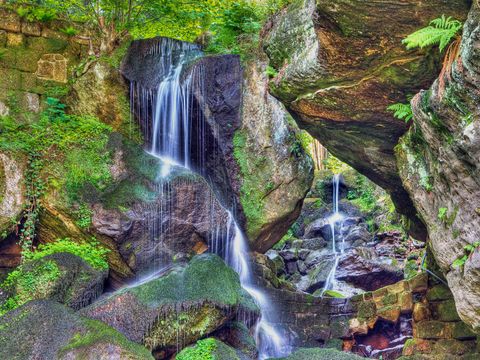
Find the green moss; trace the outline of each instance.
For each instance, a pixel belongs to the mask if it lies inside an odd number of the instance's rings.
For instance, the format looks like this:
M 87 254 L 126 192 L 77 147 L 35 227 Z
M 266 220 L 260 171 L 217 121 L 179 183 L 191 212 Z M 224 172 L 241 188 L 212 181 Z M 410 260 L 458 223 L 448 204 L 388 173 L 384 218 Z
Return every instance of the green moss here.
M 234 149 L 234 156 L 236 161 L 239 166 L 242 177 L 242 182 L 240 198 L 244 213 L 247 219 L 247 232 L 249 235 L 256 234 L 260 229 L 264 222 L 264 201 L 265 189 L 261 189 L 260 175 L 256 172 L 261 170 L 261 163 L 262 159 L 255 159 L 253 154 L 248 154 L 247 143 L 247 136 L 243 130 L 236 130 L 233 141 Z
M 240 360 L 236 353 L 234 349 L 226 345 L 220 341 L 216 339 L 212 338 L 206 338 L 208 339 L 200 340 L 192 347 L 187 348 L 182 351 L 176 356 L 176 360 Z
M 135 356 L 136 359 L 154 359 L 148 349 L 129 340 L 122 334 L 109 326 L 100 321 L 82 318 L 82 322 L 86 329 L 86 331 L 78 332 L 70 339 L 69 343 L 59 350 L 60 355 L 64 354 L 72 350 L 81 349 L 101 343 L 110 344 L 114 344 L 119 346 L 130 353 L 129 355 Z
M 41 244 L 38 247 L 37 251 L 24 254 L 26 260 L 31 261 L 43 258 L 46 256 L 58 253 L 69 253 L 78 256 L 88 263 L 91 266 L 96 269 L 103 270 L 107 270 L 109 267 L 106 257 L 110 250 L 106 249 L 97 242 L 93 240 L 91 242 L 81 243 L 72 241 L 68 238 L 60 239 L 53 243 Z
M 374 317 L 376 314 L 376 306 L 375 302 L 371 301 L 366 301 L 361 303 L 360 303 L 358 307 L 358 317 L 362 319 L 368 319 Z
M 134 294 L 143 304 L 156 306 L 163 305 L 175 304 L 179 302 L 187 303 L 204 302 L 209 302 L 223 306 L 234 306 L 240 303 L 241 299 L 241 288 L 238 276 L 232 269 L 226 266 L 222 259 L 217 256 L 209 254 L 205 254 L 194 257 L 186 268 L 182 270 L 175 270 L 166 275 L 151 282 L 146 286 L 141 286 L 131 289 L 124 290 Z
M 0 308 L 0 315 L 1 315 L 22 305 L 36 298 L 41 298 L 48 294 L 51 290 L 52 285 L 60 276 L 60 270 L 55 262 L 49 260 L 47 261 L 42 261 L 36 266 L 28 271 L 25 271 L 23 267 L 21 267 L 11 272 L 6 279 L 0 286 L 5 291 L 14 295 L 7 298 Z

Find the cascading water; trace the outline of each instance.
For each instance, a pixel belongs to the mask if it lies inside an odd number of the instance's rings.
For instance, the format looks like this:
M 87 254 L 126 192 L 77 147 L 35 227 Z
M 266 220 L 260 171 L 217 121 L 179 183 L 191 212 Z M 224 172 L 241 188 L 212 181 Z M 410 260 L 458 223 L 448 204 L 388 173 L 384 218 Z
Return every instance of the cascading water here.
M 200 132 L 205 131 L 204 118 L 193 119 L 193 91 L 202 91 L 204 73 L 201 68 L 195 71 L 186 79 L 182 78 L 185 66 L 194 59 L 201 56 L 200 50 L 194 45 L 167 39 L 161 39 L 158 45 L 152 48 L 150 54 L 155 54 L 162 57 L 161 69 L 166 75 L 155 91 L 145 90 L 138 84 L 131 84 L 131 105 L 134 113 L 141 122 L 142 128 L 147 144 L 147 151 L 162 160 L 159 183 L 163 190 L 163 181 L 170 173 L 174 165 L 192 170 L 191 161 L 194 153 L 203 153 L 204 148 L 201 141 L 196 144 L 202 148 L 192 149 L 192 135 L 204 141 L 204 134 L 192 134 L 192 121 L 198 121 L 195 128 Z M 261 317 L 255 327 L 255 332 L 260 360 L 287 355 L 291 350 L 284 338 L 272 323 L 276 316 L 267 295 L 254 284 L 249 258 L 248 244 L 244 235 L 235 220 L 232 211 L 228 211 L 229 217 L 227 230 L 225 234 L 218 228 L 210 240 L 210 251 L 221 255 L 230 266 L 236 270 L 239 275 L 242 286 L 256 301 L 261 311 Z M 195 170 L 203 175 L 202 160 L 197 158 Z M 146 109 L 151 109 L 149 113 Z
M 337 237 L 336 230 L 336 226 L 341 227 L 342 222 L 344 218 L 343 214 L 339 211 L 340 189 L 340 174 L 335 174 L 332 180 L 333 194 L 333 213 L 328 219 L 329 224 L 331 229 L 332 239 L 332 249 L 334 256 L 334 262 L 333 266 L 328 275 L 321 293 L 322 296 L 326 291 L 335 289 L 336 283 L 335 277 L 337 268 L 339 263 L 340 257 L 344 252 L 345 248 L 344 237 L 339 247 L 336 243 Z

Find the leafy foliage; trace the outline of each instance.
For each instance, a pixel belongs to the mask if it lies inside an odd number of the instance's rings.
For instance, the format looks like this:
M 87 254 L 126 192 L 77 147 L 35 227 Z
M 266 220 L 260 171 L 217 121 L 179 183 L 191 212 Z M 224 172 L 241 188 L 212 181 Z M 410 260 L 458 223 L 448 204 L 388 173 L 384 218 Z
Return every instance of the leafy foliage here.
M 40 259 L 48 255 L 65 252 L 81 257 L 84 260 L 93 268 L 103 270 L 109 267 L 106 257 L 110 250 L 103 247 L 93 238 L 91 242 L 79 243 L 75 242 L 68 238 L 60 239 L 55 242 L 46 244 L 40 244 L 37 250 L 33 252 L 28 252 L 25 257 L 27 261 Z
M 396 103 L 391 105 L 386 109 L 389 111 L 393 112 L 394 117 L 398 119 L 403 120 L 407 123 L 408 122 L 413 118 L 413 112 L 410 103 L 406 104 L 400 103 Z
M 446 17 L 443 14 L 442 16 L 431 21 L 429 25 L 411 34 L 406 38 L 402 42 L 406 45 L 407 49 L 420 48 L 424 48 L 430 46 L 438 45 L 441 53 L 452 40 L 457 36 L 463 25 L 460 21 L 452 19 L 452 17 Z
M 37 122 L 23 124 L 10 117 L 0 118 L 0 149 L 15 154 L 25 154 L 28 159 L 25 177 L 27 201 L 25 206 L 23 226 L 20 230 L 20 243 L 25 253 L 30 250 L 36 234 L 35 230 L 40 210 L 42 206 L 42 198 L 47 191 L 54 190 L 71 203 L 79 200 L 81 190 L 88 184 L 94 189 L 104 189 L 110 181 L 110 155 L 106 148 L 109 133 L 111 129 L 97 119 L 89 116 L 79 116 L 67 115 L 64 110 L 65 106 L 57 98 L 47 98 L 46 107 Z
M 464 255 L 463 255 L 458 258 L 452 263 L 452 267 L 457 268 L 464 266 L 464 265 L 469 258 L 480 246 L 480 241 L 478 241 L 471 244 L 469 244 L 464 247 Z

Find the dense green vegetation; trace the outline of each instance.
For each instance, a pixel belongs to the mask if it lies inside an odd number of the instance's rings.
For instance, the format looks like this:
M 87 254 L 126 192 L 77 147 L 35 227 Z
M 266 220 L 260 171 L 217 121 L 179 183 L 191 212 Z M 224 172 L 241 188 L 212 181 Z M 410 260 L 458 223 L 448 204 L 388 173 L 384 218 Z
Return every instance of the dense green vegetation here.
M 66 115 L 65 110 L 65 105 L 55 98 L 47 98 L 45 108 L 38 120 L 19 122 L 16 118 L 16 111 L 12 100 L 9 105 L 14 109 L 12 116 L 0 118 L 0 149 L 18 156 L 22 154 L 28 159 L 25 176 L 28 202 L 25 207 L 25 221 L 21 230 L 21 243 L 25 250 L 30 249 L 35 233 L 35 228 L 41 206 L 43 196 L 49 191 L 57 191 L 67 204 L 71 204 L 81 202 L 81 191 L 87 186 L 99 189 L 104 189 L 110 181 L 110 155 L 106 148 L 111 128 L 94 117 L 86 116 Z M 84 207 L 79 219 L 82 225 L 87 225 L 86 211 Z
M 201 35 L 206 33 L 209 40 L 207 51 L 217 53 L 247 54 L 258 45 L 260 29 L 269 16 L 288 4 L 290 0 L 269 0 L 265 1 L 247 0 L 199 0 L 195 1 L 185 0 L 121 0 L 117 1 L 103 0 L 86 1 L 78 0 L 34 0 L 11 0 L 6 2 L 16 7 L 17 14 L 30 21 L 48 22 L 56 18 L 64 19 L 72 22 L 84 22 L 96 30 L 101 51 L 111 53 L 129 34 L 138 39 L 159 36 L 164 36 L 192 42 Z M 62 30 L 66 35 L 73 36 L 77 35 L 77 29 L 73 26 L 69 26 Z

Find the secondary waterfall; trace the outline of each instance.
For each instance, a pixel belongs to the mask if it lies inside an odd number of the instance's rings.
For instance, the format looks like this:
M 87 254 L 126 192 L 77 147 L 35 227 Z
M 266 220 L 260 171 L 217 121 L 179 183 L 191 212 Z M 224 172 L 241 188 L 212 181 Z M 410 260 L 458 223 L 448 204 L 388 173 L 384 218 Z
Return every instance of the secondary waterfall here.
M 344 237 L 341 244 L 336 243 L 337 238 L 335 226 L 340 225 L 340 227 L 344 217 L 339 210 L 340 190 L 340 174 L 335 174 L 332 179 L 332 184 L 333 192 L 332 197 L 333 201 L 332 203 L 333 213 L 328 219 L 329 224 L 331 229 L 332 237 L 332 249 L 334 256 L 334 262 L 333 266 L 328 275 L 321 293 L 322 296 L 327 290 L 331 290 L 335 289 L 336 282 L 335 277 L 340 257 L 344 252 L 345 248 Z
M 161 57 L 161 70 L 165 75 L 155 91 L 143 89 L 140 84 L 131 84 L 130 93 L 133 112 L 140 121 L 147 146 L 147 151 L 162 160 L 159 182 L 162 189 L 163 181 L 170 173 L 174 165 L 196 171 L 200 175 L 204 174 L 203 161 L 197 154 L 203 154 L 205 147 L 203 146 L 205 126 L 204 109 L 194 112 L 193 105 L 194 92 L 202 92 L 204 76 L 201 67 L 184 79 L 183 69 L 192 61 L 202 55 L 197 46 L 168 39 L 160 39 L 158 44 L 150 52 Z M 287 355 L 290 351 L 288 344 L 278 330 L 272 325 L 275 314 L 267 295 L 254 284 L 249 257 L 248 242 L 235 220 L 233 212 L 229 211 L 229 222 L 226 234 L 221 233 L 219 229 L 210 241 L 209 250 L 223 256 L 224 260 L 238 273 L 243 287 L 256 301 L 261 311 L 261 318 L 255 326 L 255 334 L 260 360 Z M 197 156 L 194 170 L 191 165 L 193 156 Z M 196 149 L 191 141 L 195 137 Z M 195 128 L 199 133 L 193 133 Z

